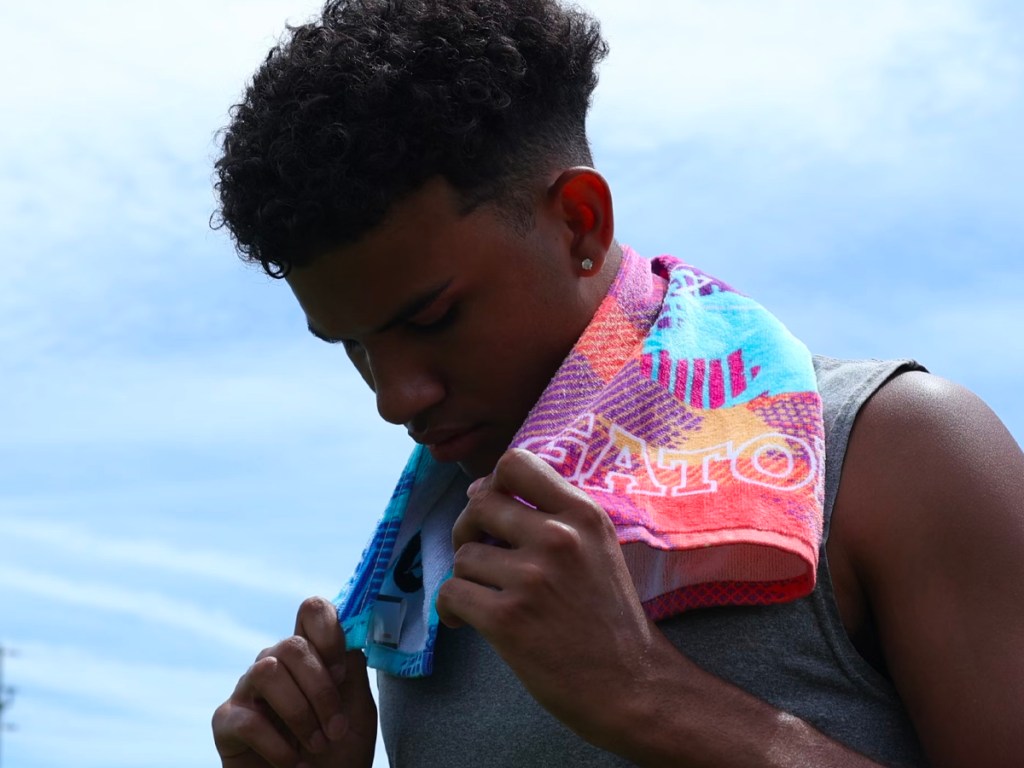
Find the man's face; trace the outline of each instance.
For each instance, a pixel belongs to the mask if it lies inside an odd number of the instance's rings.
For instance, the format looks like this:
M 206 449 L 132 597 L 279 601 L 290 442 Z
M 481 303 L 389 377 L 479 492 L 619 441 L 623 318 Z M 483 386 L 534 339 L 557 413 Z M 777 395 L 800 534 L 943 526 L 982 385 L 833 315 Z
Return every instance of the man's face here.
M 518 232 L 494 205 L 484 205 L 467 214 L 460 213 L 457 197 L 447 183 L 435 178 L 391 210 L 385 220 L 356 243 L 326 253 L 305 267 L 293 269 L 287 278 L 315 336 L 344 345 L 347 355 L 376 394 L 378 412 L 387 422 L 404 425 L 415 440 L 428 445 L 437 461 L 458 462 L 471 477 L 490 473 L 530 409 L 590 319 L 595 305 L 584 296 L 578 269 L 570 250 L 573 235 L 550 200 L 537 199 L 534 226 L 526 233 Z

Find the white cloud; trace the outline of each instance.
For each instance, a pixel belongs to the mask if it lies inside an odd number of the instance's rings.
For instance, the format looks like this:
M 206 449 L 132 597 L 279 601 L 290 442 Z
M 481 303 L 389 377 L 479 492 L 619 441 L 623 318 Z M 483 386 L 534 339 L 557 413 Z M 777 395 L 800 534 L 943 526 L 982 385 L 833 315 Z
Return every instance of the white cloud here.
M 912 137 L 933 129 L 926 123 L 937 117 L 960 119 L 967 113 L 989 113 L 1018 93 L 1023 59 L 1010 31 L 985 15 L 986 6 L 964 0 L 866 0 L 856 3 L 785 0 L 769 3 L 742 0 L 670 0 L 624 4 L 608 0 L 586 2 L 601 21 L 613 48 L 599 86 L 594 124 L 603 141 L 618 149 L 645 149 L 695 138 L 705 141 L 784 143 L 839 152 L 848 157 L 891 157 L 904 151 Z
M 98 535 L 82 525 L 0 517 L 0 539 L 4 540 L 9 548 L 16 549 L 31 545 L 42 548 L 47 562 L 60 562 L 65 568 L 70 557 L 82 560 L 100 562 L 107 568 L 163 571 L 185 575 L 206 581 L 223 583 L 274 595 L 292 597 L 308 589 L 309 578 L 277 568 L 263 560 L 242 556 L 237 553 L 175 546 L 154 538 L 112 538 L 108 535 Z
M 66 119 L 72 116 L 113 124 L 127 116 L 160 114 L 162 124 L 172 124 L 210 107 L 219 96 L 240 93 L 242 84 L 283 30 L 285 22 L 301 22 L 318 10 L 319 2 L 276 2 L 272 0 L 180 0 L 172 5 L 110 0 L 82 3 L 75 0 L 55 0 L 46 4 L 6 3 L 0 17 L 8 31 L 0 60 L 5 71 L 18 71 L 5 88 L 5 99 L 25 107 L 17 112 L 18 124 L 47 128 L 48 134 L 75 129 Z M 228 104 L 217 100 L 215 107 L 224 111 Z
M 18 692 L 7 718 L 18 728 L 4 738 L 5 756 L 13 764 L 30 768 L 63 765 L 136 768 L 141 765 L 152 766 L 214 765 L 216 761 L 209 725 L 213 709 L 231 693 L 236 677 L 218 670 L 125 661 L 66 644 L 22 642 L 16 638 L 12 639 L 19 655 L 8 661 L 7 680 L 16 682 Z
M 147 662 L 128 661 L 115 657 L 104 655 L 70 644 L 25 642 L 15 638 L 11 644 L 17 654 L 10 660 L 9 679 L 16 679 L 20 689 L 31 690 L 33 696 L 57 694 L 81 700 L 99 702 L 106 709 L 113 708 L 154 718 L 189 719 L 197 703 L 216 702 L 227 697 L 231 689 L 221 678 L 221 673 L 207 669 Z
M 6 417 L 0 441 L 22 445 L 111 441 L 160 443 L 172 442 L 210 445 L 272 435 L 284 444 L 311 435 L 365 435 L 382 444 L 380 449 L 399 448 L 407 452 L 412 446 L 403 428 L 383 423 L 377 413 L 374 396 L 343 356 L 299 335 L 302 331 L 296 326 L 293 341 L 274 345 L 236 344 L 182 352 L 131 356 L 50 356 L 6 374 L 6 386 L 21 393 L 17 404 Z M 309 388 L 310 380 L 320 384 Z
M 5 3 L 0 6 L 0 27 L 8 32 L 0 49 L 0 71 L 18 74 L 8 78 L 4 88 L 5 120 L 0 129 L 0 224 L 8 257 L 0 287 L 0 320 L 46 340 L 54 334 L 44 315 L 80 315 L 84 307 L 123 304 L 143 286 L 159 285 L 169 274 L 226 272 L 238 268 L 229 257 L 209 258 L 209 250 L 228 251 L 224 238 L 207 233 L 207 219 L 214 205 L 210 182 L 213 138 L 253 70 L 282 29 L 286 18 L 301 22 L 318 3 L 253 2 L 184 0 L 170 5 L 107 0 L 86 3 L 58 0 L 46 3 Z
M 15 592 L 55 601 L 126 616 L 164 626 L 215 642 L 229 648 L 247 652 L 272 645 L 275 638 L 243 625 L 223 610 L 205 608 L 191 601 L 179 599 L 160 593 L 134 589 L 108 583 L 58 577 L 46 571 L 19 567 L 0 563 L 0 586 Z
M 4 737 L 4 762 L 23 768 L 52 768 L 56 766 L 75 766 L 79 768 L 178 768 L 214 768 L 219 764 L 213 744 L 210 725 L 213 707 L 205 706 L 192 712 L 187 718 L 161 718 L 138 714 L 130 718 L 120 714 L 105 714 L 67 698 L 64 703 L 47 700 L 37 702 L 23 699 L 12 708 L 11 717 L 18 729 Z M 231 692 L 229 686 L 221 699 Z M 182 682 L 188 684 L 187 676 Z

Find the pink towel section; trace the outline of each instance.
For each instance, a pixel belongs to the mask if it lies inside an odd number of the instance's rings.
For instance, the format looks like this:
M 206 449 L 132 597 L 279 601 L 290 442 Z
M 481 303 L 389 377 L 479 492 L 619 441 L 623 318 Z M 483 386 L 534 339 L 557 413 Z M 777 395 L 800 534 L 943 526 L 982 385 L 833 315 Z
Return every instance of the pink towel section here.
M 767 310 L 722 282 L 667 255 L 648 261 L 624 246 L 622 267 L 597 313 L 525 421 L 511 445 L 537 453 L 602 506 L 615 524 L 626 560 L 648 615 L 655 620 L 703 606 L 771 604 L 801 597 L 813 590 L 822 530 L 824 439 L 821 405 L 809 351 Z

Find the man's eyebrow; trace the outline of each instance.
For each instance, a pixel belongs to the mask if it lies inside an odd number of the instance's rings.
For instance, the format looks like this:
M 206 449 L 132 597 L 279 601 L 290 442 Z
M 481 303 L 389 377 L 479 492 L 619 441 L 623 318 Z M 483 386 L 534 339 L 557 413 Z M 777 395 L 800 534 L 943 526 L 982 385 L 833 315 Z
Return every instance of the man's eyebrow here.
M 431 305 L 452 283 L 452 279 L 448 279 L 442 283 L 425 291 L 409 300 L 397 310 L 392 317 L 370 332 L 374 334 L 389 330 L 402 323 L 407 321 Z M 332 337 L 318 329 L 307 318 L 307 327 L 310 333 L 319 339 L 332 344 L 343 343 L 345 339 Z

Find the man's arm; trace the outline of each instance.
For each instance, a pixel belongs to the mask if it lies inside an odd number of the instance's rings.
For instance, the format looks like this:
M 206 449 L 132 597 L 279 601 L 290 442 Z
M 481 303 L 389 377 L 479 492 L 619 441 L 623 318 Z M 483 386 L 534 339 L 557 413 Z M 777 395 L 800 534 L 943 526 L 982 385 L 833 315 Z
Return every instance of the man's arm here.
M 844 552 L 862 587 L 866 606 L 874 617 L 887 666 L 933 766 L 1018 766 L 1023 756 L 1020 728 L 1024 721 L 1024 455 L 995 415 L 975 396 L 963 388 L 924 373 L 908 373 L 887 384 L 865 405 L 852 433 L 832 525 L 832 537 L 844 543 Z

